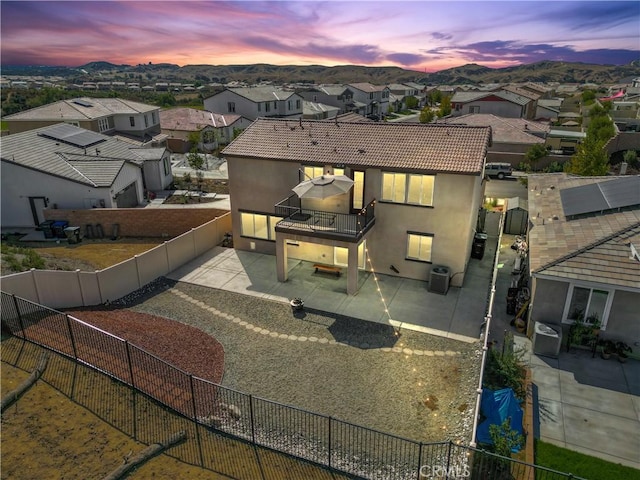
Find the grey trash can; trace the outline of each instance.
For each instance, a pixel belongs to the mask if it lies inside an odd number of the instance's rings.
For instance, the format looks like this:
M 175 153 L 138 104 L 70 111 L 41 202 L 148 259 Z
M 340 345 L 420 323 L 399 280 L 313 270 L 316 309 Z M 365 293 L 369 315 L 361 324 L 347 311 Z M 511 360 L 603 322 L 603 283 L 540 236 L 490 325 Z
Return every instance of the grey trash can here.
M 81 241 L 80 232 L 80 227 L 68 227 L 64 229 L 64 232 L 67 238 L 69 244 L 76 244 L 80 242 Z

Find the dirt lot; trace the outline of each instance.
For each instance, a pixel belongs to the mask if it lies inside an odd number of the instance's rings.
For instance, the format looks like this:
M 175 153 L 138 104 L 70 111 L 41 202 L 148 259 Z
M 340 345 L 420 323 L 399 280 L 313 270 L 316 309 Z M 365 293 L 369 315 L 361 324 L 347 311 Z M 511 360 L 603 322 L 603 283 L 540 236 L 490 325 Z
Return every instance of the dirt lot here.
M 36 268 L 51 270 L 72 270 L 79 269 L 83 271 L 91 271 L 103 269 L 142 253 L 162 243 L 165 239 L 135 238 L 123 238 L 113 241 L 108 239 L 92 240 L 83 239 L 82 243 L 74 244 L 69 244 L 64 241 L 59 243 L 41 242 L 16 242 L 14 238 L 10 238 L 3 243 L 2 258 L 2 275 L 28 270 L 29 266 L 22 265 L 21 269 L 16 268 L 15 263 L 8 260 L 12 254 L 17 262 L 22 264 L 25 254 L 25 248 L 33 250 L 44 261 L 44 265 Z
M 131 418 L 131 391 L 101 374 L 82 366 L 75 372 L 72 362 L 52 354 L 44 377 L 49 382 L 66 385 L 73 374 L 74 381 L 74 400 L 41 380 L 2 415 L 1 457 L 2 467 L 0 478 L 21 480 L 62 478 L 83 480 L 100 479 L 143 450 L 147 445 L 130 438 L 124 431 L 128 430 L 123 419 Z M 126 477 L 133 479 L 234 479 L 241 480 L 278 479 L 338 480 L 347 478 L 270 451 L 251 447 L 247 444 L 208 432 L 200 439 L 210 445 L 209 469 L 199 468 L 174 458 L 189 458 L 194 449 L 195 436 L 188 422 L 171 414 L 139 395 L 135 401 L 139 412 L 138 435 L 159 441 L 176 431 L 187 430 L 189 438 L 186 443 L 174 447 L 167 453 L 153 458 Z M 2 341 L 1 393 L 2 397 L 26 379 L 42 352 L 41 348 L 28 344 L 24 347 L 18 339 L 9 338 Z M 19 369 L 5 362 L 9 357 L 13 363 L 19 350 L 20 354 Z M 164 431 L 155 431 L 152 426 L 160 422 L 165 426 Z M 147 432 L 144 425 L 152 427 Z

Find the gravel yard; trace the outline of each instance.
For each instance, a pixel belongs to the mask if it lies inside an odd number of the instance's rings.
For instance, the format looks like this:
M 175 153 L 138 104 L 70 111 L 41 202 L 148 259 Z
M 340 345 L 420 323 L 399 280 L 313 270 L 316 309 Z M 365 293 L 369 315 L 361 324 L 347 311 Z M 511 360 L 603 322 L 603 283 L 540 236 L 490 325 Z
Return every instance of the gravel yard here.
M 295 314 L 287 304 L 189 284 L 162 280 L 126 299 L 119 305 L 140 312 L 165 317 L 194 327 L 216 338 L 223 345 L 225 366 L 223 385 L 260 397 L 305 409 L 408 438 L 427 442 L 449 440 L 468 443 L 470 439 L 481 355 L 480 344 L 469 344 L 402 329 L 398 336 L 391 327 L 308 310 Z M 206 363 L 212 360 L 204 355 L 197 358 Z

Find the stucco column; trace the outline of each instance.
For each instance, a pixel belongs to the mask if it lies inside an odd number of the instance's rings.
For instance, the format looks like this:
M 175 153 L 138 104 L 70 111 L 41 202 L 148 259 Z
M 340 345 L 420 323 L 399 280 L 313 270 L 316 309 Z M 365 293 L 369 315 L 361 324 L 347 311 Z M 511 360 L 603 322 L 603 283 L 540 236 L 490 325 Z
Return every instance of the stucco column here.
M 285 235 L 279 232 L 276 232 L 276 259 L 277 277 L 278 281 L 282 282 L 286 282 L 288 278 L 287 263 L 287 257 L 286 240 Z
M 358 290 L 358 243 L 350 243 L 348 247 L 348 251 L 347 292 L 348 295 L 355 295 Z

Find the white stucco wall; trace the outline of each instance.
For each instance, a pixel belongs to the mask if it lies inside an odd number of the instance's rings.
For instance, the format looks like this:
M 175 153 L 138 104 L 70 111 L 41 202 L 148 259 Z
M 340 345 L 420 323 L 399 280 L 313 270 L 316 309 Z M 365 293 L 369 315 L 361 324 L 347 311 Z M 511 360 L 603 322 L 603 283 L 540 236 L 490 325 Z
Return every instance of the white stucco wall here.
M 104 207 L 112 207 L 112 198 L 109 187 L 96 188 L 74 182 L 61 178 L 48 175 L 13 164 L 6 162 L 1 162 L 1 219 L 2 227 L 32 227 L 36 225 L 34 221 L 28 197 L 45 197 L 49 199 L 48 203 L 49 208 L 72 209 L 92 208 L 92 206 L 101 206 L 100 201 L 104 202 Z

